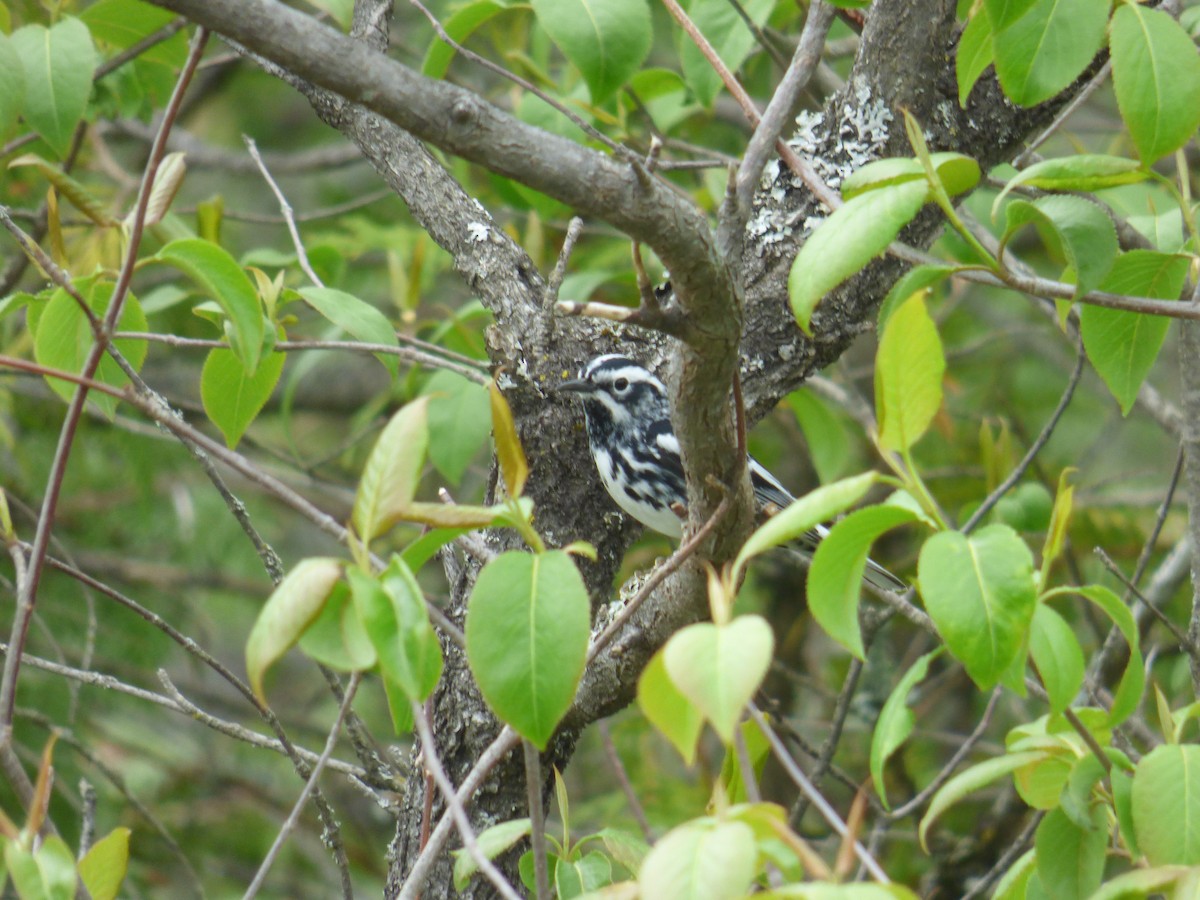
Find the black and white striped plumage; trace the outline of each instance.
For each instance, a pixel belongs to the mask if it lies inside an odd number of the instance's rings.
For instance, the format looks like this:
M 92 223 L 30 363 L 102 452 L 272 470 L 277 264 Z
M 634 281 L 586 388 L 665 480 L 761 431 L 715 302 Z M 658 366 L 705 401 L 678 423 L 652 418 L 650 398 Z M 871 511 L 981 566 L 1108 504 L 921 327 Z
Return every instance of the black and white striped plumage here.
M 682 511 L 686 504 L 686 486 L 679 445 L 670 420 L 669 400 L 665 386 L 652 372 L 622 355 L 612 354 L 595 357 L 580 370 L 577 380 L 565 382 L 560 389 L 578 394 L 583 402 L 591 453 L 605 488 L 620 508 L 647 527 L 675 538 L 681 537 L 682 521 L 676 510 Z M 760 510 L 786 508 L 795 498 L 760 464 L 752 457 L 747 458 L 752 488 Z M 905 584 L 869 559 L 864 579 L 888 591 L 905 590 Z M 809 557 L 828 530 L 820 525 L 795 542 L 794 549 Z

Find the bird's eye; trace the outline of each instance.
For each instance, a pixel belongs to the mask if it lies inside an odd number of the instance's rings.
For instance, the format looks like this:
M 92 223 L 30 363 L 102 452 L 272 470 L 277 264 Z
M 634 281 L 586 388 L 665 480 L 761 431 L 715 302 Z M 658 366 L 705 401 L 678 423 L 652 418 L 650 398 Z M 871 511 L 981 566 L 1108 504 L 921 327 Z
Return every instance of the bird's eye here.
M 629 380 L 623 376 L 615 380 L 613 384 L 614 388 L 617 392 L 625 392 L 629 387 Z

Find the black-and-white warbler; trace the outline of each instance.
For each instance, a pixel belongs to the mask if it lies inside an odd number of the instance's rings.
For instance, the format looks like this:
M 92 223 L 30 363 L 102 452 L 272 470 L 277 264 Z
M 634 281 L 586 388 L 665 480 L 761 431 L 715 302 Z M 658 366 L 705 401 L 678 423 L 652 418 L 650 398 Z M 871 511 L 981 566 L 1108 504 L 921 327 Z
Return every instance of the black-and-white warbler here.
M 578 394 L 583 402 L 591 453 L 605 488 L 619 507 L 648 528 L 679 539 L 683 526 L 678 512 L 686 508 L 686 487 L 679 446 L 670 418 L 669 400 L 665 385 L 649 370 L 620 354 L 598 356 L 581 368 L 577 379 L 563 383 L 560 389 Z M 760 464 L 752 457 L 747 458 L 751 483 L 760 512 L 787 507 L 795 498 Z M 870 559 L 863 579 L 887 591 L 904 591 L 908 586 Z M 791 545 L 804 556 L 810 557 L 828 530 L 819 525 Z

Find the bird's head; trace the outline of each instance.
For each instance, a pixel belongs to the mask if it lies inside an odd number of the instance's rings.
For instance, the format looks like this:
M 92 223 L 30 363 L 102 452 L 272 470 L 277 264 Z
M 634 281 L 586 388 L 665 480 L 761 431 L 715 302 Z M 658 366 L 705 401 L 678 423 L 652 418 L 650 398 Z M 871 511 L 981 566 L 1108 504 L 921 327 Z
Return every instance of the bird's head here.
M 665 386 L 651 371 L 626 357 L 616 354 L 609 354 L 594 358 L 582 367 L 576 379 L 560 384 L 560 390 L 580 395 L 591 428 L 608 426 L 620 430 L 632 427 L 638 422 L 651 422 L 669 417 L 669 404 Z

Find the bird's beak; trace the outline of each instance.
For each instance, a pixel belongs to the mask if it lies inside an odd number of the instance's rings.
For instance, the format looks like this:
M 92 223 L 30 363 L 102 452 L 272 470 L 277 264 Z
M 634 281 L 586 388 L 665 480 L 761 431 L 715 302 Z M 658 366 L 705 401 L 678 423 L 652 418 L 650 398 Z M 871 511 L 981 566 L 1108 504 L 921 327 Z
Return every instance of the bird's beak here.
M 593 392 L 593 386 L 586 381 L 580 380 L 570 380 L 564 382 L 558 386 L 558 390 L 562 392 L 576 393 L 581 394 Z

